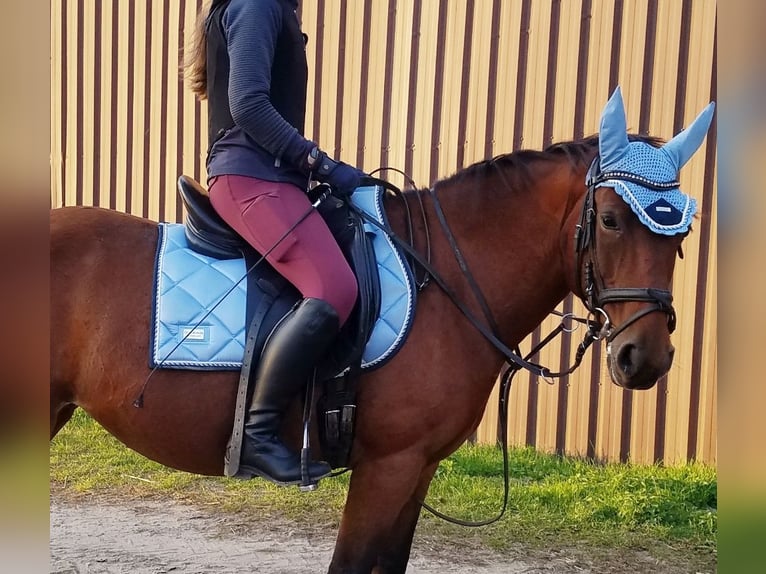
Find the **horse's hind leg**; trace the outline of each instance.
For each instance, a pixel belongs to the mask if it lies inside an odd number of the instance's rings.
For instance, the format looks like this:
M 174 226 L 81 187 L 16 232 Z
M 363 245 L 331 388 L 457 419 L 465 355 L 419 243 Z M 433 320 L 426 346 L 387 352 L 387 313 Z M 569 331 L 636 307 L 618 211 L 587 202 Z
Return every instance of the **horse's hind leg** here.
M 54 438 L 56 435 L 70 419 L 77 407 L 77 405 L 71 404 L 67 404 L 60 408 L 55 415 L 51 411 L 50 439 Z
M 63 393 L 57 392 L 52 384 L 50 396 L 50 439 L 52 439 L 70 419 L 78 406 L 70 402 L 63 397 Z

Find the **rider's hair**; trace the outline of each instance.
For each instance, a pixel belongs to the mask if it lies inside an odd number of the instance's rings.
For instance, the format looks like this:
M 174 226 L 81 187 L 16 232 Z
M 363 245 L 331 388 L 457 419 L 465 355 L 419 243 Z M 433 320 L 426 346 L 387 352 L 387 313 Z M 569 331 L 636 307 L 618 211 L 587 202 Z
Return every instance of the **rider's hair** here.
M 205 0 L 200 9 L 189 41 L 184 50 L 182 67 L 184 75 L 191 89 L 200 100 L 206 99 L 207 95 L 207 45 L 206 22 L 212 8 L 229 0 Z

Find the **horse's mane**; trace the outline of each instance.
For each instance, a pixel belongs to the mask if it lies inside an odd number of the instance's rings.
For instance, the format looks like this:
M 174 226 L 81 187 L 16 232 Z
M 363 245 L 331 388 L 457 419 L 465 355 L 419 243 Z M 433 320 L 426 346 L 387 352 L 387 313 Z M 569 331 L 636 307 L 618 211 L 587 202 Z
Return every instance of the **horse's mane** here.
M 513 171 L 515 175 L 527 182 L 531 179 L 530 166 L 541 161 L 559 161 L 566 160 L 574 169 L 590 162 L 594 156 L 594 151 L 598 150 L 598 134 L 581 139 L 555 143 L 542 150 L 523 149 L 496 156 L 490 159 L 480 161 L 464 168 L 439 183 L 450 184 L 467 177 L 488 175 L 497 170 L 508 171 Z M 630 141 L 641 141 L 657 147 L 661 146 L 664 141 L 660 138 L 647 135 L 629 134 Z

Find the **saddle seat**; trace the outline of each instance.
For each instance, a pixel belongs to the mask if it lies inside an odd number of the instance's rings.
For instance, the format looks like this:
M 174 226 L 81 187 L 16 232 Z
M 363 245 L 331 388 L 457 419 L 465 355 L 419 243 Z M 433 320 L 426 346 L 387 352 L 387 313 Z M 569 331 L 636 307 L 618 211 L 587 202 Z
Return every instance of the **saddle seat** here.
M 186 210 L 185 225 L 185 235 L 190 247 L 195 251 L 217 259 L 232 259 L 241 258 L 243 254 L 249 247 L 245 240 L 234 231 L 218 214 L 212 206 L 208 192 L 200 184 L 190 177 L 183 175 L 178 179 L 178 190 Z

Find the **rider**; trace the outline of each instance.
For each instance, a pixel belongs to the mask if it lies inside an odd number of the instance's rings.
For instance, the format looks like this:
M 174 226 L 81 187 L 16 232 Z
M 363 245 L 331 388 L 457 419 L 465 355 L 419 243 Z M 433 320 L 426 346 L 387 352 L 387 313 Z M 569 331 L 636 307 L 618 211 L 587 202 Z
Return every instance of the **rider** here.
M 300 291 L 303 298 L 269 335 L 255 377 L 255 384 L 245 424 L 240 469 L 286 485 L 301 481 L 300 457 L 283 445 L 277 434 L 285 411 L 305 385 L 312 370 L 329 347 L 350 314 L 357 298 L 356 279 L 322 217 L 315 210 L 271 250 L 275 244 L 311 207 L 305 191 L 310 176 L 331 185 L 338 194 L 349 196 L 359 185 L 364 172 L 327 156 L 314 142 L 303 137 L 307 88 L 306 36 L 302 34 L 296 11 L 299 0 L 213 0 L 209 9 L 200 14 L 197 36 L 187 65 L 193 91 L 202 99 L 208 98 L 209 121 L 208 182 L 211 203 L 219 215 L 261 254 L 270 250 L 267 261 Z M 308 470 L 313 479 L 326 475 L 331 468 L 323 462 L 312 462 Z

